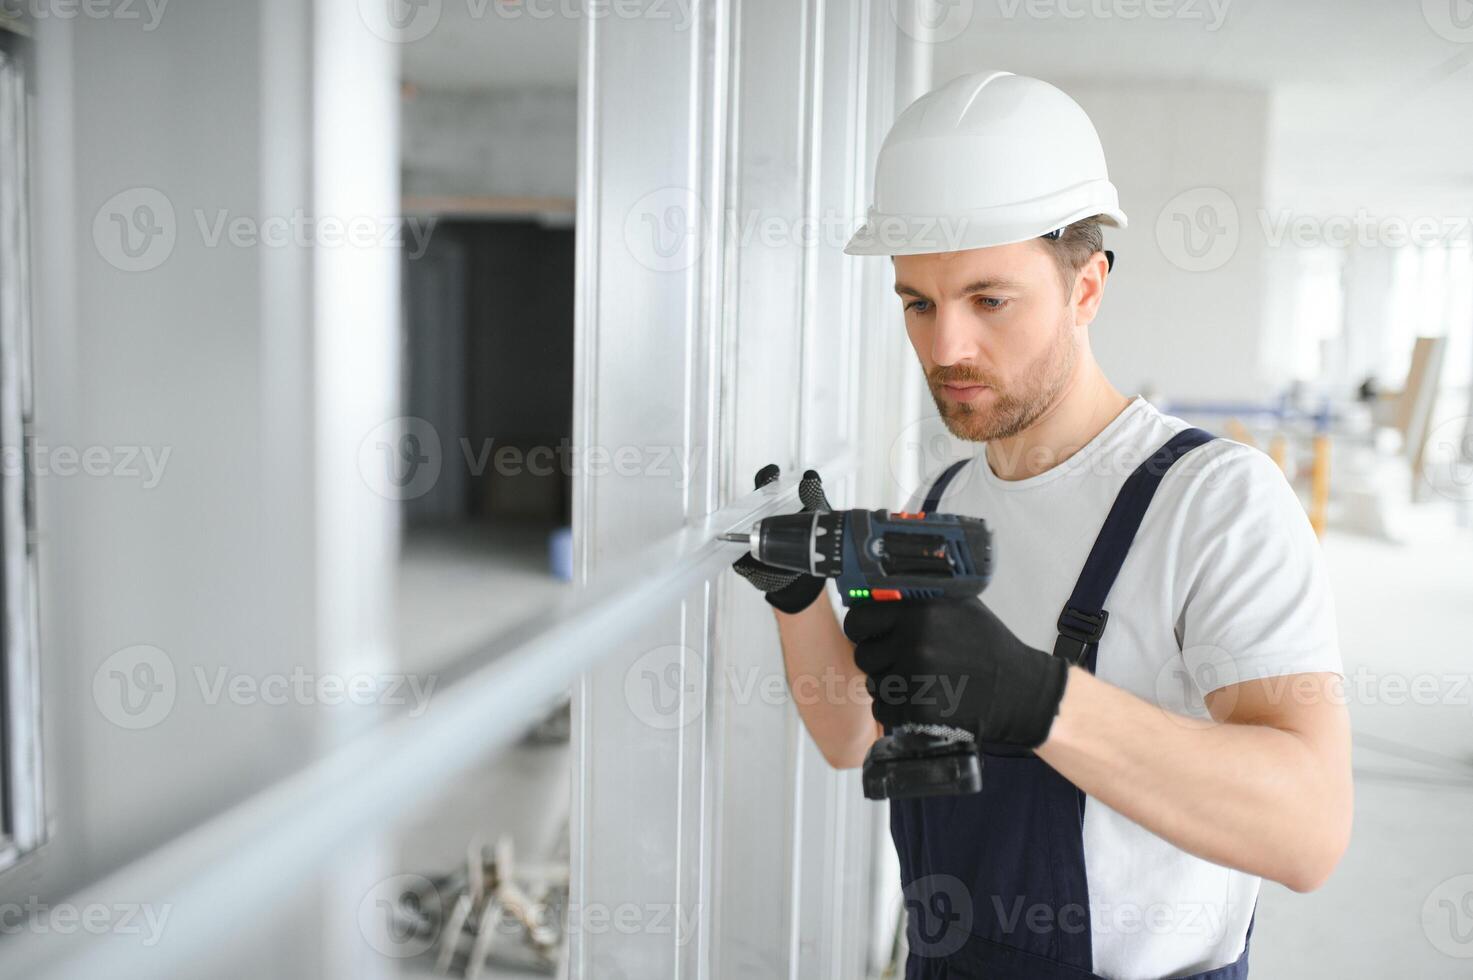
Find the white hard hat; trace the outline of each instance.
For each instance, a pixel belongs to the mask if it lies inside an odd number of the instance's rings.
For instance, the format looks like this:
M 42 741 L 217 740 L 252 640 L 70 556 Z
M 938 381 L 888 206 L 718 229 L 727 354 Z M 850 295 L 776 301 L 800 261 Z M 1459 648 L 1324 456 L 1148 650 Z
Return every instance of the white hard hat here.
M 1103 223 L 1123 228 L 1128 223 L 1108 174 L 1099 136 L 1084 110 L 1064 92 L 1043 81 L 996 70 L 961 76 L 915 100 L 897 119 L 882 145 L 876 167 L 874 200 L 866 220 L 844 249 L 854 255 L 902 255 L 961 250 L 1007 244 L 1045 235 L 1084 218 L 1101 214 Z

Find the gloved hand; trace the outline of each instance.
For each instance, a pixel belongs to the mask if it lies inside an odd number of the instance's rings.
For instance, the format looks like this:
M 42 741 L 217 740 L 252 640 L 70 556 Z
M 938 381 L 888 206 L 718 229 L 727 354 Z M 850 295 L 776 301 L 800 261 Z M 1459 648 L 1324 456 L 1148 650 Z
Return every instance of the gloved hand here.
M 782 612 L 793 614 L 803 611 L 824 591 L 825 578 L 790 571 L 761 562 L 749 552 L 732 564 L 733 569 L 763 593 L 767 602 Z M 816 471 L 807 470 L 799 484 L 799 497 L 802 504 L 801 512 L 827 512 L 832 509 L 826 498 L 819 475 Z M 755 477 L 755 487 L 759 489 L 780 478 L 780 468 L 775 464 L 769 464 L 758 471 Z
M 871 602 L 850 608 L 843 625 L 846 636 L 856 644 L 855 663 L 866 674 L 875 718 L 888 728 L 904 724 L 942 724 L 969 730 L 981 741 L 1034 749 L 1046 739 L 1061 702 L 1067 679 L 1068 662 L 1022 643 L 978 598 L 959 601 Z

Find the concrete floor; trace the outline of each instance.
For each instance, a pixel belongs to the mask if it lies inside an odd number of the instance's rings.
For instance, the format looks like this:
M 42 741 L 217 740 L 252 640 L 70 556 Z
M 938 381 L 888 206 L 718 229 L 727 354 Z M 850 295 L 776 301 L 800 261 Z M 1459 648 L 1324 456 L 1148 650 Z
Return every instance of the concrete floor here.
M 1259 904 L 1251 957 L 1254 976 L 1306 978 L 1473 977 L 1473 876 L 1473 850 L 1473 562 L 1473 530 L 1455 527 L 1450 507 L 1428 505 L 1406 516 L 1407 543 L 1400 546 L 1331 531 L 1324 541 L 1334 587 L 1355 732 L 1356 812 L 1352 844 L 1340 868 L 1323 888 L 1306 896 L 1266 883 Z
M 484 640 L 555 600 L 568 586 L 547 573 L 547 529 L 526 525 L 507 524 L 413 530 L 406 535 L 399 568 L 399 647 L 408 671 L 436 673 Z M 464 865 L 469 841 L 478 835 L 489 848 L 502 835 L 511 835 L 519 863 L 545 862 L 555 857 L 563 845 L 570 788 L 568 743 L 555 741 L 518 745 L 486 761 L 443 797 L 428 802 L 395 830 L 397 871 L 434 877 Z M 546 976 L 541 972 L 515 969 L 516 945 L 512 940 L 501 947 L 510 956 L 493 963 L 482 975 L 485 980 Z M 404 979 L 438 977 L 428 955 L 398 962 L 398 975 Z
M 435 672 L 498 632 L 556 600 L 569 586 L 551 575 L 548 560 L 548 527 L 510 522 L 409 529 L 405 534 L 398 568 L 397 645 L 407 671 Z

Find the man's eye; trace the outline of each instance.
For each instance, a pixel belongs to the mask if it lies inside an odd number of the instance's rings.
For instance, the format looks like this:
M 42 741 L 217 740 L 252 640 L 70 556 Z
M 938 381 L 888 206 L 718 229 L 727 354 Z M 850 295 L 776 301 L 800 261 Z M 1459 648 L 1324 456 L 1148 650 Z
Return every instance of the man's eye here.
M 977 300 L 987 311 L 997 311 L 1005 308 L 1009 301 L 1008 299 L 996 297 L 987 297 L 978 297 Z
M 925 313 L 930 307 L 929 301 L 921 300 L 918 299 L 909 301 L 904 305 L 904 309 L 908 312 L 913 311 L 919 313 Z

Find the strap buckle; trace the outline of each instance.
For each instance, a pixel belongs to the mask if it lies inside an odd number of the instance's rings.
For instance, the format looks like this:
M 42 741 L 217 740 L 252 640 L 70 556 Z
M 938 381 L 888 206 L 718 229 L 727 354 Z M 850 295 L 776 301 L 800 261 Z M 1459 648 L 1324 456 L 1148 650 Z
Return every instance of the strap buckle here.
M 1056 624 L 1059 634 L 1053 653 L 1073 664 L 1080 664 L 1088 650 L 1100 640 L 1107 624 L 1108 612 L 1104 610 L 1094 613 L 1066 605 Z

